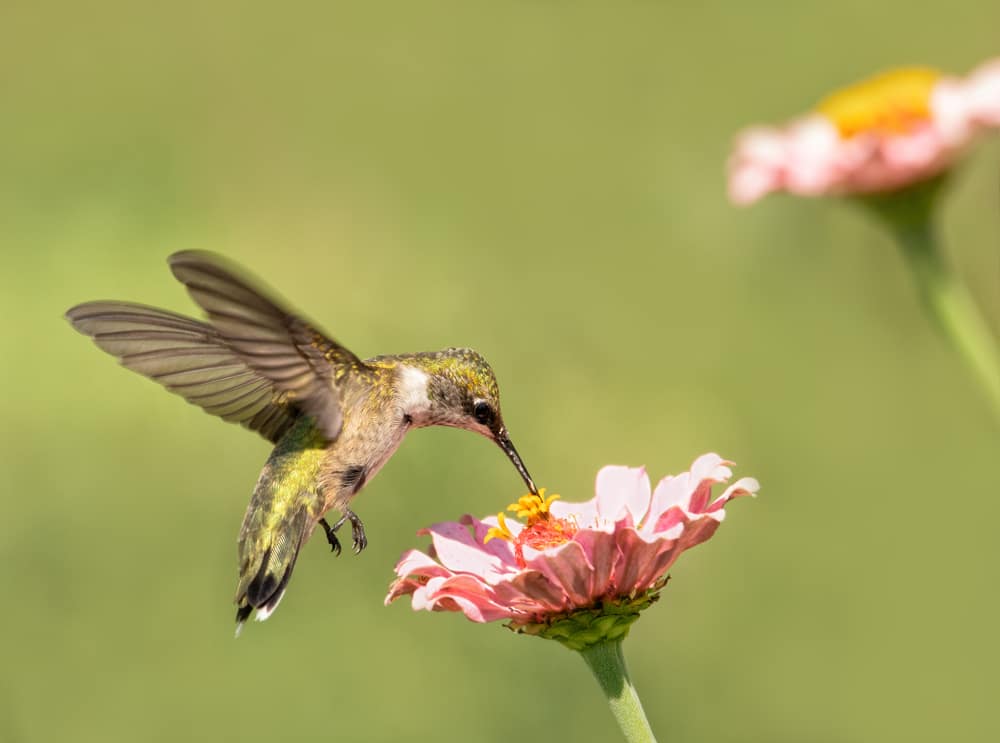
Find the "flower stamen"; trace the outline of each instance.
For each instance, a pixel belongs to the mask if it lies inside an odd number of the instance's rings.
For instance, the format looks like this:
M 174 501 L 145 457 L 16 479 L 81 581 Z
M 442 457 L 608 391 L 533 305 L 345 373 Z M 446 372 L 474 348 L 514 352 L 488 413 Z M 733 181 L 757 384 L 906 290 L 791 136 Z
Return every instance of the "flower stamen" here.
M 552 503 L 561 496 L 554 494 L 546 496 L 544 488 L 540 488 L 538 494 L 527 494 L 508 506 L 507 510 L 524 522 L 525 526 L 515 537 L 510 529 L 502 512 L 497 514 L 497 526 L 489 528 L 484 538 L 484 544 L 495 538 L 499 538 L 512 543 L 514 547 L 515 557 L 519 565 L 524 566 L 523 549 L 525 545 L 535 550 L 542 550 L 560 545 L 570 540 L 579 531 L 575 520 L 553 517 L 550 508 Z
M 483 543 L 485 544 L 495 538 L 498 538 L 513 542 L 514 538 L 507 524 L 503 512 L 497 513 L 498 526 L 489 528 L 484 538 Z
M 509 505 L 507 509 L 520 519 L 525 520 L 527 524 L 531 525 L 539 520 L 549 518 L 550 507 L 553 502 L 561 497 L 556 494 L 546 497 L 544 488 L 540 488 L 538 494 L 527 494 L 523 496 L 515 503 Z
M 913 67 L 891 70 L 835 92 L 822 101 L 817 107 L 817 111 L 836 126 L 842 139 L 849 139 L 862 133 L 891 134 L 905 134 L 930 121 L 932 117 L 931 98 L 933 90 L 942 75 L 932 68 Z

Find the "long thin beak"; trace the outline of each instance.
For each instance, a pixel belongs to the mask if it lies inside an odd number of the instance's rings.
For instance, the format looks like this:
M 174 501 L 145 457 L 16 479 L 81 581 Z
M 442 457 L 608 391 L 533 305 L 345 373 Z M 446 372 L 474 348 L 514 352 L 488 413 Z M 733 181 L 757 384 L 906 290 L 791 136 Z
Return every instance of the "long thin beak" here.
M 497 443 L 510 459 L 522 477 L 531 493 L 537 495 L 538 491 L 533 482 L 527 470 L 507 433 L 506 429 L 501 429 L 498 433 L 496 439 Z

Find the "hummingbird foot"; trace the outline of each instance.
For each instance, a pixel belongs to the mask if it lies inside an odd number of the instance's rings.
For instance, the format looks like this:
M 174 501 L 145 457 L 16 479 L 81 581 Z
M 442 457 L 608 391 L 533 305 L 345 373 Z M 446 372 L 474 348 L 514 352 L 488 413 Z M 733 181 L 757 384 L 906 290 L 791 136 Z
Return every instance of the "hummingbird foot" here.
M 341 545 L 339 540 L 335 533 L 340 524 L 338 523 L 337 527 L 331 527 L 325 518 L 320 518 L 318 523 L 324 528 L 328 542 L 331 546 L 331 550 L 338 557 L 341 553 Z
M 344 514 L 351 521 L 353 547 L 355 554 L 359 554 L 366 547 L 368 543 L 363 523 L 356 514 L 349 510 Z
M 348 509 L 343 509 L 343 516 L 332 527 L 322 518 L 319 523 L 323 525 L 326 531 L 327 538 L 331 545 L 333 550 L 339 555 L 341 550 L 340 543 L 335 533 L 348 521 L 351 523 L 353 548 L 354 553 L 358 554 L 367 547 L 368 541 L 365 532 L 364 526 L 360 518 L 352 511 Z

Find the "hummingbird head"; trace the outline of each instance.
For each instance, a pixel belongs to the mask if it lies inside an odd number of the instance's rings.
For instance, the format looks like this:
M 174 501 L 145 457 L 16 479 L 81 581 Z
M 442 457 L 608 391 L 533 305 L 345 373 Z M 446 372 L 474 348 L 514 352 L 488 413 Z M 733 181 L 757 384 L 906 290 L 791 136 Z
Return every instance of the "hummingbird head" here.
M 415 368 L 426 374 L 426 409 L 412 414 L 414 425 L 441 425 L 460 428 L 478 433 L 494 441 L 504 452 L 515 466 L 531 493 L 538 492 L 510 438 L 501 413 L 499 398 L 499 389 L 494 372 L 484 357 L 475 350 L 464 348 L 451 348 L 443 351 L 418 355 L 413 358 Z

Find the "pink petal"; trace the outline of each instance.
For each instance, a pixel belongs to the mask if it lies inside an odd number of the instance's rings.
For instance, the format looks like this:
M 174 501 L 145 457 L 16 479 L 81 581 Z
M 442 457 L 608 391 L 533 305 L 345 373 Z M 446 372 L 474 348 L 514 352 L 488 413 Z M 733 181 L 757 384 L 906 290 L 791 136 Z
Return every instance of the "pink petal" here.
M 717 482 L 728 480 L 732 475 L 732 470 L 728 467 L 734 463 L 724 459 L 716 453 L 707 453 L 696 458 L 692 464 L 690 470 L 691 477 L 695 483 L 705 479 L 711 479 Z
M 511 578 L 507 583 L 521 594 L 530 599 L 533 606 L 538 607 L 538 611 L 557 612 L 564 610 L 568 605 L 566 597 L 561 588 L 537 570 L 526 569 Z
M 597 509 L 599 517 L 615 522 L 630 515 L 632 523 L 638 523 L 648 510 L 650 498 L 650 483 L 644 468 L 633 468 L 621 466 L 606 466 L 599 470 L 596 481 L 596 491 Z
M 644 529 L 651 531 L 660 529 L 658 522 L 662 515 L 670 508 L 676 506 L 686 509 L 690 499 L 690 473 L 685 472 L 677 476 L 667 476 L 660 481 L 653 493 L 650 510 L 646 520 L 643 525 Z
M 712 512 L 721 508 L 730 500 L 737 497 L 746 496 L 755 497 L 760 487 L 757 479 L 746 477 L 748 478 L 742 478 L 732 485 L 727 488 L 705 511 Z
M 593 570 L 586 557 L 583 547 L 574 540 L 563 544 L 556 548 L 550 549 L 527 561 L 526 567 L 537 570 L 562 591 L 570 603 L 577 606 L 584 606 L 590 603 L 594 598 L 591 592 L 591 581 Z
M 711 488 L 715 483 L 727 481 L 733 474 L 727 465 L 732 463 L 723 460 L 717 454 L 711 453 L 699 457 L 692 465 L 690 473 L 690 482 L 694 484 L 694 488 L 687 506 L 687 510 L 693 513 L 699 513 L 703 511 L 707 504 L 711 494 Z
M 413 610 L 461 611 L 471 620 L 477 622 L 487 622 L 508 617 L 513 614 L 504 607 L 498 606 L 485 599 L 464 594 L 460 590 L 451 591 L 445 586 L 443 579 L 434 579 L 425 587 L 413 593 L 412 606 Z
M 503 581 L 491 587 L 497 604 L 508 607 L 514 611 L 532 613 L 538 613 L 540 605 L 536 599 L 523 591 L 523 582 L 514 583 L 514 578 L 521 574 L 521 570 L 517 574 L 513 574 Z
M 468 600 L 460 596 L 456 596 L 451 599 L 457 604 L 459 608 L 470 620 L 483 623 L 511 618 L 514 614 L 508 608 L 491 605 L 482 605 Z
M 574 541 L 581 546 L 591 567 L 590 584 L 588 592 L 591 596 L 600 597 L 609 592 L 614 566 L 621 554 L 614 533 L 588 529 L 579 531 L 574 537 Z
M 803 195 L 820 195 L 829 191 L 839 180 L 839 165 L 843 155 L 840 137 L 835 127 L 825 118 L 817 115 L 808 117 L 795 122 L 788 128 L 789 152 L 785 167 L 787 188 L 791 191 Z
M 715 533 L 721 520 L 717 517 L 726 515 L 724 511 L 719 511 L 693 521 L 686 525 L 684 531 L 676 543 L 676 549 L 678 554 L 706 541 Z
M 460 520 L 460 523 L 473 529 L 473 539 L 475 543 L 481 545 L 484 551 L 498 558 L 503 565 L 510 569 L 516 569 L 517 565 L 512 544 L 508 540 L 501 538 L 494 538 L 486 542 L 486 537 L 490 528 L 498 525 L 496 517 L 490 517 L 493 523 L 478 519 L 466 513 Z M 508 529 L 515 523 L 520 527 L 519 522 L 509 521 Z M 515 532 L 512 528 L 511 532 L 515 535 L 521 531 L 519 527 Z
M 782 183 L 780 172 L 753 162 L 736 163 L 730 167 L 728 182 L 728 196 L 733 203 L 739 206 L 749 205 L 759 200 L 770 193 L 780 190 Z
M 780 188 L 782 184 L 782 174 L 787 154 L 787 146 L 785 134 L 779 130 L 768 128 L 754 128 L 746 131 L 738 137 L 728 164 L 728 190 L 730 198 L 735 204 L 746 205 L 755 202 L 767 194 Z
M 434 601 L 432 608 L 436 611 L 461 611 L 469 620 L 479 623 L 485 623 L 509 618 L 513 615 L 508 611 L 498 607 L 483 606 L 459 596 L 446 596 Z M 417 609 L 415 601 L 413 608 Z
M 655 565 L 658 555 L 674 546 L 667 540 L 656 540 L 648 543 L 638 535 L 635 530 L 626 528 L 617 532 L 616 536 L 620 554 L 614 570 L 613 582 L 617 593 L 625 595 L 644 590 L 659 576 Z
M 933 88 L 930 101 L 931 119 L 926 126 L 905 134 L 889 134 L 874 130 L 843 138 L 834 123 L 819 114 L 812 114 L 791 122 L 782 129 L 756 128 L 738 137 L 728 165 L 730 198 L 737 203 L 750 203 L 773 191 L 781 190 L 807 196 L 886 192 L 925 180 L 948 168 L 982 129 L 1000 127 L 1000 58 L 982 65 L 965 79 L 942 77 Z
M 668 571 L 684 550 L 680 540 L 683 533 L 683 528 L 678 528 L 674 539 L 663 538 L 644 547 L 641 552 L 642 557 L 630 572 L 629 579 L 633 591 L 640 592 L 650 587 Z
M 754 127 L 743 132 L 737 139 L 735 150 L 735 155 L 740 161 L 753 162 L 763 167 L 775 169 L 782 167 L 787 155 L 788 142 L 786 134 L 779 129 L 768 127 Z
M 681 506 L 672 506 L 661 514 L 654 526 L 653 532 L 656 536 L 673 539 L 677 538 L 679 532 L 676 531 L 679 526 L 682 528 L 685 523 L 689 520 L 688 512 Z
M 423 590 L 423 585 L 421 582 L 404 578 L 400 578 L 392 582 L 388 593 L 384 600 L 384 605 L 388 606 L 392 602 L 404 595 L 413 595 L 419 590 Z
M 468 605 L 474 605 L 484 612 L 506 610 L 494 600 L 495 594 L 486 584 L 469 575 L 457 575 L 446 578 L 436 578 L 429 581 L 426 586 L 426 598 L 430 601 L 436 601 L 443 598 L 451 598 L 460 599 Z
M 597 497 L 585 502 L 572 502 L 560 500 L 553 501 L 550 507 L 550 512 L 558 518 L 571 520 L 581 527 L 590 528 L 596 528 L 600 524 L 600 528 L 606 528 L 610 530 L 614 526 L 609 522 L 601 522 L 598 515 L 597 504 Z
M 968 80 L 966 89 L 968 109 L 971 116 L 977 124 L 990 127 L 1000 127 L 1000 59 L 994 59 L 982 65 L 974 71 Z
M 391 585 L 385 603 L 410 594 L 413 609 L 461 612 L 472 621 L 483 622 L 512 617 L 537 618 L 589 606 L 602 597 L 635 595 L 656 583 L 684 551 L 710 538 L 725 515 L 724 504 L 734 497 L 754 494 L 759 487 L 755 480 L 743 477 L 709 505 L 707 501 L 712 485 L 731 477 L 730 464 L 714 453 L 695 459 L 690 472 L 660 482 L 651 498 L 646 474 L 642 468 L 606 467 L 598 474 L 597 497 L 585 503 L 561 503 L 566 518 L 577 513 L 592 513 L 594 524 L 580 527 L 572 538 L 558 546 L 537 551 L 523 544 L 523 560 L 514 560 L 512 546 L 502 539 L 492 546 L 481 544 L 494 520 L 464 516 L 460 523 L 438 523 L 421 532 L 430 535 L 433 543 L 426 554 L 413 550 L 403 554 L 396 567 L 397 578 Z M 525 528 L 511 520 L 511 530 Z
M 838 151 L 837 168 L 837 180 L 836 189 L 841 189 L 855 175 L 870 166 L 872 162 L 877 162 L 879 157 L 879 136 L 860 134 L 847 140 L 841 141 Z
M 454 522 L 445 522 L 432 525 L 427 530 L 432 538 L 435 553 L 441 564 L 453 571 L 473 574 L 493 583 L 508 571 L 499 557 L 484 550 L 482 544 L 477 544 L 464 526 Z
M 971 139 L 975 131 L 975 119 L 972 113 L 972 102 L 967 92 L 967 86 L 964 81 L 951 78 L 944 78 L 937 83 L 932 93 L 931 103 L 934 125 L 943 141 L 953 150 L 963 148 Z
M 936 130 L 930 126 L 926 126 L 904 135 L 884 138 L 882 142 L 881 153 L 888 165 L 899 170 L 923 168 L 932 163 L 940 156 L 944 149 L 944 145 Z
M 505 519 L 506 526 L 509 532 L 516 538 L 519 534 L 525 525 L 511 517 Z M 499 519 L 494 514 L 481 519 L 481 523 L 488 529 L 490 528 L 499 527 Z
M 402 578 L 410 576 L 432 577 L 442 575 L 450 575 L 451 571 L 446 568 L 429 556 L 416 550 L 410 550 L 402 555 L 395 569 L 396 574 Z
M 433 610 L 439 599 L 432 599 L 433 592 L 438 584 L 443 583 L 443 578 L 431 579 L 427 584 L 418 586 L 412 593 L 411 604 L 413 610 Z

